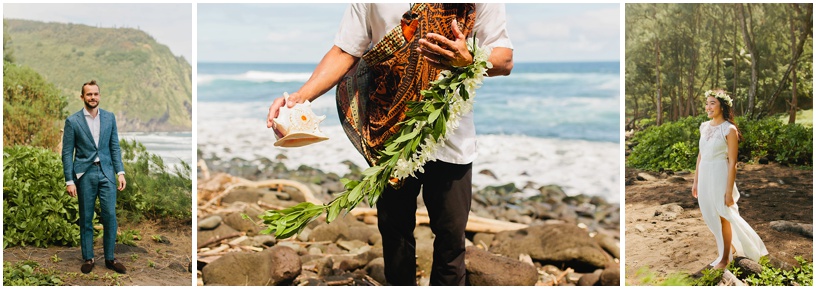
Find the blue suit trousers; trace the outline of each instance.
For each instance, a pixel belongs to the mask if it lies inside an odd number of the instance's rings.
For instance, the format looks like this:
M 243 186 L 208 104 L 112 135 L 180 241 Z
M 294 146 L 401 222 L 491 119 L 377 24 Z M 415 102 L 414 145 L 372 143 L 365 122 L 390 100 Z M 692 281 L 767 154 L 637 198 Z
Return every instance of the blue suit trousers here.
M 97 197 L 100 203 L 100 219 L 104 229 L 103 236 L 103 241 L 104 255 L 106 260 L 113 260 L 117 228 L 115 205 L 117 196 L 116 186 L 113 181 L 105 177 L 104 173 L 99 165 L 92 165 L 78 181 L 77 190 L 78 191 L 80 238 L 82 256 L 83 260 L 94 259 L 93 245 L 94 231 L 93 224 L 95 204 Z

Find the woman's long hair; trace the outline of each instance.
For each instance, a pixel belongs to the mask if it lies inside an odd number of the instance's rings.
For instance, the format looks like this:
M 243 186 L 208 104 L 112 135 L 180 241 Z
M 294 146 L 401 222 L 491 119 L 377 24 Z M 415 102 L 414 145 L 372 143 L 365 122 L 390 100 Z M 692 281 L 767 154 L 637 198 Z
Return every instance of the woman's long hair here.
M 738 142 L 743 140 L 743 138 L 740 130 L 737 124 L 734 119 L 734 112 L 732 107 L 728 106 L 728 105 L 724 100 L 720 98 L 715 97 L 713 98 L 717 99 L 722 109 L 722 111 L 724 119 L 734 125 L 737 130 Z M 713 89 L 714 93 L 720 91 L 725 92 L 724 90 L 720 89 Z

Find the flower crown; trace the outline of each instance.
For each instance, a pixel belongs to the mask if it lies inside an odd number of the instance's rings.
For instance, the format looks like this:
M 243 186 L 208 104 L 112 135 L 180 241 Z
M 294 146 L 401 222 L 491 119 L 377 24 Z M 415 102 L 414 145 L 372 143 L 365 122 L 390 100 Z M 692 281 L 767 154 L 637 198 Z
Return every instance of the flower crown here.
M 709 90 L 705 92 L 705 96 L 708 97 L 712 96 L 719 99 L 723 100 L 729 107 L 732 107 L 733 103 L 732 99 L 728 94 L 723 91 L 719 90 L 720 91 L 714 92 L 713 90 Z

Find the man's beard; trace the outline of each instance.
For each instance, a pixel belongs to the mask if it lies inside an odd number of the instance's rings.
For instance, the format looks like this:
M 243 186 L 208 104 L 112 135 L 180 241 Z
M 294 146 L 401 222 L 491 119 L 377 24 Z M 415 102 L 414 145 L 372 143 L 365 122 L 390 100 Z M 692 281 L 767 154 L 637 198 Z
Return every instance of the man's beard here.
M 94 109 L 98 107 L 99 102 L 97 100 L 95 104 L 91 105 L 89 101 L 84 101 L 85 107 L 89 109 Z

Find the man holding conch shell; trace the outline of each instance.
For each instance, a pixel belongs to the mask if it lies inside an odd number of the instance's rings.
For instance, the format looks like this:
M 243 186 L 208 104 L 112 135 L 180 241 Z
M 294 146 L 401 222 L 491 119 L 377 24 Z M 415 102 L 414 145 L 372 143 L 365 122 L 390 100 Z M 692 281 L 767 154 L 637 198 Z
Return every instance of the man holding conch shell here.
M 431 228 L 435 236 L 430 285 L 465 285 L 465 231 L 471 200 L 472 163 L 477 154 L 472 106 L 475 89 L 479 87 L 484 76 L 508 75 L 513 68 L 512 45 L 507 35 L 504 4 L 455 4 L 355 3 L 347 9 L 332 47 L 320 62 L 307 82 L 296 92 L 276 99 L 269 108 L 267 126 L 274 129 L 280 143 L 288 137 L 286 125 L 298 120 L 316 125 L 314 114 L 302 114 L 305 118 L 292 118 L 292 110 L 315 99 L 337 85 L 337 104 L 340 120 L 349 139 L 372 167 L 366 170 L 363 181 L 345 181 L 347 192 L 340 196 L 339 206 L 325 205 L 329 222 L 343 209 L 349 209 L 366 197 L 377 206 L 378 226 L 382 236 L 386 280 L 389 285 L 416 285 L 415 226 L 416 200 L 421 188 L 430 219 Z M 306 219 L 315 218 L 301 210 L 268 212 L 268 219 L 279 227 L 270 226 L 277 236 L 285 236 L 296 226 L 305 226 L 300 220 L 289 224 L 286 215 L 296 213 Z M 292 144 L 317 142 L 322 133 L 307 137 L 292 137 Z M 285 114 L 289 123 L 280 118 Z

